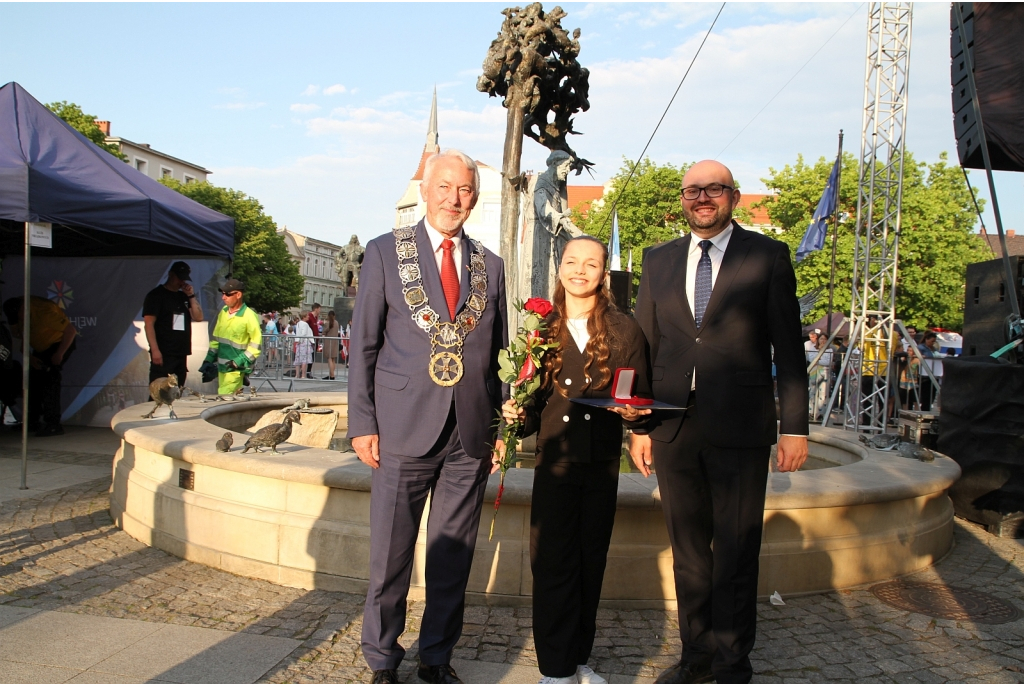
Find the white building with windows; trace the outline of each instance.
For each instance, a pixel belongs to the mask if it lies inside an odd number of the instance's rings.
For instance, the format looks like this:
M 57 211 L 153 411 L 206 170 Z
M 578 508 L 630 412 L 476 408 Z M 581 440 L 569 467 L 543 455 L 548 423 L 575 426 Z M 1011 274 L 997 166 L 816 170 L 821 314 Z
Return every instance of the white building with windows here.
M 475 208 L 464 225 L 464 229 L 471 238 L 480 240 L 487 248 L 500 255 L 501 174 L 499 170 L 477 160 L 480 176 L 480 194 Z M 423 177 L 425 163 L 428 158 L 439 151 L 437 124 L 437 102 L 435 89 L 425 145 L 418 167 L 401 198 L 396 204 L 395 228 L 416 225 L 425 214 L 426 204 L 421 198 L 419 190 Z
M 321 304 L 324 309 L 323 314 L 332 309 L 336 297 L 344 296 L 341 280 L 335 269 L 335 262 L 342 247 L 325 241 L 301 235 L 284 227 L 276 232 L 283 238 L 291 258 L 298 264 L 305 283 L 303 298 L 300 308 L 307 312 L 315 302 Z
M 183 183 L 205 182 L 212 172 L 202 167 L 158 151 L 151 148 L 149 144 L 133 142 L 124 138 L 111 136 L 110 122 L 98 120 L 94 122 L 104 134 L 106 143 L 116 145 L 127 158 L 127 163 L 154 180 L 169 177 Z

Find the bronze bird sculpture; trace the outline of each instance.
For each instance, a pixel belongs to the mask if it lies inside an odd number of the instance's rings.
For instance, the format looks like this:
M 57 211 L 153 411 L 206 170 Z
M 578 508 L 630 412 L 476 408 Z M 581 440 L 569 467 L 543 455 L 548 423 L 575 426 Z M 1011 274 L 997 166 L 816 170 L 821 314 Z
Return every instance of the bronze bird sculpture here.
M 285 441 L 290 437 L 292 430 L 291 423 L 297 423 L 301 425 L 300 414 L 296 411 L 290 411 L 284 418 L 283 422 L 279 424 L 271 424 L 256 431 L 246 442 L 242 453 L 246 453 L 251 448 L 257 453 L 261 452 L 261 447 L 270 447 L 272 452 L 277 453 L 276 445 Z
M 223 452 L 229 452 L 231 447 L 233 443 L 233 436 L 231 432 L 226 432 L 221 439 L 216 442 L 216 450 Z
M 155 411 L 166 403 L 170 410 L 169 418 L 176 420 L 178 418 L 174 412 L 172 404 L 182 396 L 182 388 L 179 387 L 176 375 L 172 374 L 169 376 L 155 380 L 150 384 L 149 389 L 151 398 L 155 401 L 155 406 L 148 414 L 144 414 L 141 418 L 153 418 Z

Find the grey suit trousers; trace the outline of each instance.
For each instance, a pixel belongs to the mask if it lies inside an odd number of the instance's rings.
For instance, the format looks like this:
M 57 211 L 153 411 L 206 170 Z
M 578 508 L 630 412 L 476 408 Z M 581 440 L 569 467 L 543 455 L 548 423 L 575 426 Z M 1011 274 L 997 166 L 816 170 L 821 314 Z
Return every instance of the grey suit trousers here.
M 381 453 L 379 468 L 373 471 L 370 510 L 371 541 L 369 586 L 364 611 L 362 646 L 364 657 L 372 670 L 397 669 L 406 652 L 397 640 L 405 629 L 407 599 L 413 564 L 415 543 L 427 496 L 431 494 L 431 506 L 427 524 L 426 599 L 419 637 L 419 659 L 427 666 L 447 664 L 462 632 L 466 587 L 473 557 L 490 462 L 468 456 L 462 446 L 453 408 L 437 443 L 422 458 Z

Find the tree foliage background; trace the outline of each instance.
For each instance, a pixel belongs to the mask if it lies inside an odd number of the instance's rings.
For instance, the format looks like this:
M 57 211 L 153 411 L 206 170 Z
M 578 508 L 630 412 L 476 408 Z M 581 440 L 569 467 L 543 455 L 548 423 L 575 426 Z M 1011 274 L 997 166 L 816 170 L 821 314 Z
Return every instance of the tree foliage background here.
M 164 178 L 160 182 L 199 203 L 235 219 L 235 251 L 232 276 L 241 280 L 246 284 L 245 302 L 258 312 L 280 311 L 300 305 L 305 283 L 298 264 L 293 261 L 282 237 L 277 234 L 277 225 L 271 217 L 265 214 L 261 203 L 241 191 L 219 187 L 205 182 L 184 184 L 174 179 Z
M 79 105 L 65 101 L 48 103 L 46 107 L 102 149 L 123 161 L 127 161 L 127 157 L 121 153 L 117 145 L 106 143 L 104 134 L 95 123 L 96 119 L 95 115 L 85 114 Z
M 610 239 L 612 207 L 618 215 L 623 267 L 625 267 L 629 249 L 633 249 L 633 269 L 634 293 L 638 289 L 642 267 L 642 252 L 644 248 L 675 239 L 688 230 L 680 201 L 682 177 L 692 164 L 686 163 L 677 167 L 671 164 L 658 165 L 646 157 L 639 163 L 627 186 L 626 182 L 634 163 L 624 157 L 622 167 L 611 180 L 609 189 L 600 205 L 594 206 L 585 214 L 577 208 L 573 208 L 573 221 L 584 232 L 606 242 Z M 735 217 L 742 222 L 750 219 L 748 210 L 738 208 Z
M 982 237 L 973 233 L 976 217 L 971 197 L 960 168 L 949 165 L 946 152 L 933 164 L 915 161 L 909 151 L 904 162 L 904 178 L 895 315 L 906 323 L 917 327 L 936 326 L 959 330 L 963 322 L 964 282 L 967 264 L 994 258 Z M 789 245 L 794 256 L 825 186 L 833 161 L 823 157 L 811 165 L 799 154 L 796 162 L 779 169 L 770 168 L 768 177 L 761 180 L 778 195 L 762 202 L 774 224 L 785 229 L 778 238 Z M 839 226 L 836 257 L 835 311 L 849 313 L 851 304 L 858 177 L 858 161 L 851 153 L 844 153 L 840 186 L 839 209 L 843 217 Z M 831 259 L 831 227 L 824 250 L 812 253 L 796 266 L 799 295 L 820 287 L 828 288 Z M 810 322 L 825 315 L 828 296 L 821 298 L 806 320 Z

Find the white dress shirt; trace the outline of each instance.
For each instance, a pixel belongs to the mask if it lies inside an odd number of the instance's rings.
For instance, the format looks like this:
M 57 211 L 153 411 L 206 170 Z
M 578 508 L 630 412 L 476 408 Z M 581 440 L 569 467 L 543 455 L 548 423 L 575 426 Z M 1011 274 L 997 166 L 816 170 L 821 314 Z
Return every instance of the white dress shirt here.
M 439 275 L 442 273 L 443 250 L 441 245 L 446 236 L 441 233 L 430 224 L 428 220 L 424 216 L 424 221 L 435 259 Z M 461 246 L 463 241 L 464 233 L 460 228 L 459 234 L 449 239 L 453 242 L 452 254 L 460 284 L 462 280 L 462 271 Z
M 569 331 L 581 353 L 585 352 L 587 344 L 590 338 L 587 326 L 588 325 L 589 315 L 579 318 L 569 318 L 565 320 Z
M 687 256 L 686 279 L 686 294 L 691 313 L 695 317 L 694 305 L 696 272 L 702 253 L 700 243 L 702 239 L 691 233 L 690 247 Z M 712 269 L 712 288 L 714 287 L 733 229 L 731 222 L 722 232 L 710 239 L 712 244 L 708 251 Z M 693 371 L 691 385 L 691 391 L 696 390 L 696 369 Z
M 686 293 L 691 312 L 695 316 L 694 304 L 696 271 L 703 251 L 700 246 L 701 240 L 695 234 L 691 234 L 691 241 L 687 257 L 686 278 Z M 712 287 L 714 287 L 733 229 L 731 222 L 722 232 L 710 239 L 712 244 L 708 252 L 710 258 L 712 270 Z

